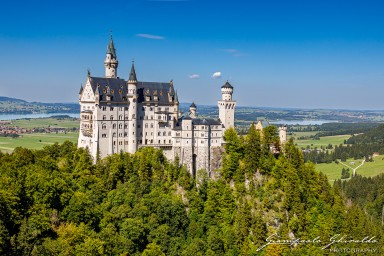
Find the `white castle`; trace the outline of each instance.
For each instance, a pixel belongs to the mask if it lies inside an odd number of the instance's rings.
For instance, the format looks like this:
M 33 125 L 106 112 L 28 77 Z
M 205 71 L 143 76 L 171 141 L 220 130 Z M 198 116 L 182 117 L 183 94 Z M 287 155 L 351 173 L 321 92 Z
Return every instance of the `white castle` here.
M 219 119 L 199 118 L 196 113 L 197 107 L 193 102 L 189 110 L 189 116 L 180 115 L 178 96 L 172 81 L 167 83 L 138 81 L 133 62 L 128 81 L 117 77 L 118 61 L 113 41 L 111 36 L 104 63 L 105 67 L 105 77 L 91 77 L 89 70 L 85 84 L 81 88 L 79 94 L 80 112 L 80 132 L 78 142 L 78 147 L 88 148 L 94 159 L 102 158 L 115 153 L 124 152 L 135 153 L 139 148 L 151 146 L 162 150 L 167 158 L 172 161 L 178 157 L 181 164 L 185 165 L 194 177 L 198 169 L 206 169 L 210 176 L 212 171 L 220 167 L 224 132 L 228 128 L 234 126 L 234 113 L 237 102 L 232 99 L 233 87 L 228 81 L 221 87 L 222 98 L 218 101 L 219 113 Z

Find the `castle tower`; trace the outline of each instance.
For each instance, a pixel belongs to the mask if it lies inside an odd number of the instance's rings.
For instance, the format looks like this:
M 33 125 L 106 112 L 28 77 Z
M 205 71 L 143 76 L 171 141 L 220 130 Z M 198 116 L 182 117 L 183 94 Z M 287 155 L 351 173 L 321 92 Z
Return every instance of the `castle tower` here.
M 222 99 L 218 101 L 219 113 L 219 117 L 222 123 L 223 125 L 224 123 L 225 130 L 231 127 L 234 127 L 234 112 L 236 105 L 236 101 L 233 101 L 232 97 L 233 91 L 233 86 L 227 81 L 221 88 Z
M 279 134 L 280 142 L 282 145 L 286 143 L 287 139 L 287 126 L 283 126 L 279 127 Z
M 190 112 L 190 117 L 193 118 L 191 119 L 196 118 L 196 111 L 197 109 L 195 103 L 193 102 L 190 106 L 189 110 Z
M 106 56 L 104 63 L 105 67 L 105 77 L 108 78 L 116 78 L 117 76 L 117 72 L 118 62 L 116 54 L 116 49 L 115 51 L 113 40 L 111 35 L 109 46 L 108 44 Z
M 127 83 L 128 87 L 128 92 L 127 96 L 129 101 L 129 113 L 128 111 L 129 116 L 128 120 L 129 124 L 129 134 L 128 139 L 129 137 L 128 148 L 128 152 L 132 154 L 136 152 L 137 148 L 137 137 L 138 139 L 137 132 L 137 104 L 138 106 L 137 100 L 138 96 L 137 91 L 137 80 L 134 65 L 134 63 L 132 63 L 129 79 Z

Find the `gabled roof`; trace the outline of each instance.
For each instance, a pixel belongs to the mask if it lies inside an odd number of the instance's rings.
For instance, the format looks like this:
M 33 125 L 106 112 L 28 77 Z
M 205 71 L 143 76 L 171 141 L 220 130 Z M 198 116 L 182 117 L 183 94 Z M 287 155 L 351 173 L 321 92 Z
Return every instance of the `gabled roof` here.
M 192 120 L 193 125 L 221 125 L 221 121 L 218 119 L 206 118 L 200 119 L 202 118 L 196 118 Z
M 196 108 L 196 106 L 194 102 L 192 102 L 192 105 L 191 103 L 190 108 Z

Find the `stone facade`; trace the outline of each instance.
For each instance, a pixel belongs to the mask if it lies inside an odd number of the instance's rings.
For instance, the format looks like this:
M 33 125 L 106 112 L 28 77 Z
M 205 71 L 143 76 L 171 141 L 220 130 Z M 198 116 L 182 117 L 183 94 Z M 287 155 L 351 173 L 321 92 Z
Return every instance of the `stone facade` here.
M 198 117 L 196 104 L 192 103 L 189 116 L 182 116 L 179 111 L 179 105 L 178 96 L 172 81 L 167 83 L 138 81 L 133 62 L 128 80 L 117 77 L 118 62 L 113 41 L 111 36 L 104 63 L 105 67 L 105 77 L 93 77 L 89 71 L 84 87 L 80 87 L 79 100 L 81 109 L 80 118 L 80 132 L 78 142 L 78 147 L 88 148 L 95 161 L 98 157 L 103 158 L 114 153 L 125 152 L 133 153 L 142 147 L 152 146 L 163 150 L 165 156 L 172 161 L 178 156 L 182 164 L 186 165 L 192 175 L 196 175 L 197 170 L 204 169 L 210 173 L 221 166 L 221 160 L 219 156 L 223 145 L 223 134 L 226 129 L 234 126 L 234 112 L 237 102 L 232 100 L 233 88 L 228 81 L 221 87 L 222 98 L 218 102 L 220 119 L 203 119 Z

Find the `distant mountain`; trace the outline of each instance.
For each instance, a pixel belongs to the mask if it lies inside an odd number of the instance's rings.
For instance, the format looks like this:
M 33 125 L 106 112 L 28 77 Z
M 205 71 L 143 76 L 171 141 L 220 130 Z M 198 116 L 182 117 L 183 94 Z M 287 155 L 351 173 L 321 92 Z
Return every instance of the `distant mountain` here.
M 24 100 L 13 98 L 8 97 L 0 96 L 0 102 L 21 102 L 26 103 L 26 101 Z

